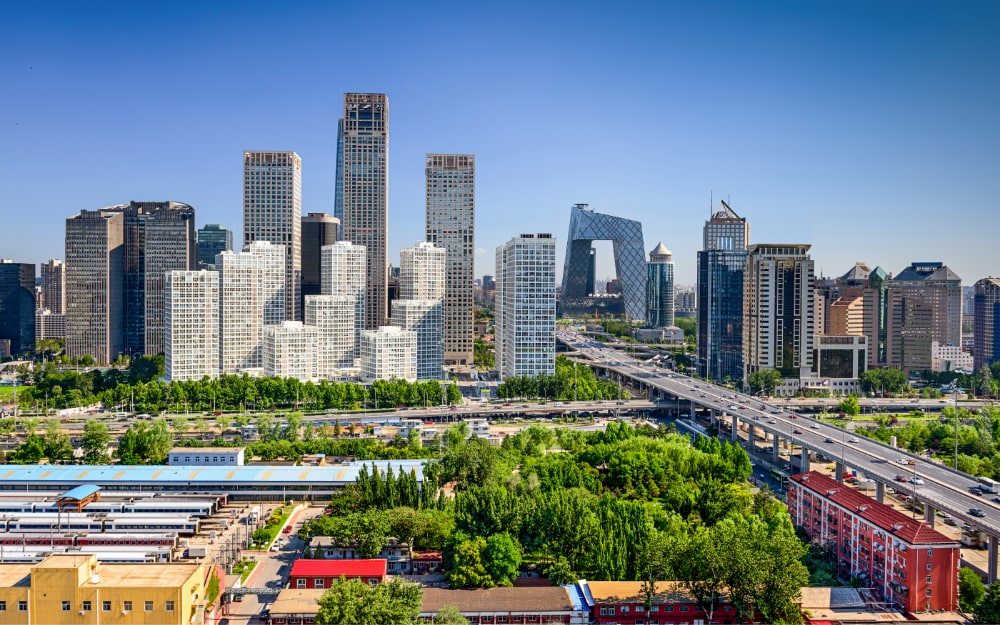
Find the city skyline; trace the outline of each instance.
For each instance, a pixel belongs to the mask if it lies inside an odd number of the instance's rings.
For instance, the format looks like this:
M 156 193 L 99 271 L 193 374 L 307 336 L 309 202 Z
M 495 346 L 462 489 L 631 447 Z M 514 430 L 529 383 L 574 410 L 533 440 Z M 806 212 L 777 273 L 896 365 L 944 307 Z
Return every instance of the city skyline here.
M 677 285 L 694 285 L 701 225 L 720 198 L 754 222 L 758 240 L 811 243 L 817 274 L 836 276 L 860 261 L 898 272 L 914 261 L 943 260 L 969 285 L 999 271 L 987 252 L 1000 215 L 989 203 L 998 190 L 1000 124 L 992 112 L 1000 107 L 998 4 L 976 1 L 945 9 L 933 3 L 843 3 L 825 6 L 770 2 L 746 6 L 728 3 L 650 7 L 639 20 L 634 12 L 584 4 L 571 14 L 542 6 L 532 26 L 519 22 L 515 8 L 468 7 L 459 18 L 401 4 L 383 7 L 386 45 L 364 64 L 327 66 L 333 52 L 367 37 L 347 30 L 331 43 L 327 26 L 359 9 L 304 3 L 291 12 L 261 5 L 233 18 L 227 5 L 172 4 L 168 14 L 132 4 L 95 12 L 68 4 L 46 11 L 30 4 L 10 10 L 5 77 L 18 98 L 0 102 L 5 194 L 2 201 L 11 236 L 3 256 L 35 264 L 63 256 L 60 223 L 72 214 L 123 202 L 168 197 L 199 207 L 198 226 L 216 222 L 235 232 L 242 228 L 239 156 L 245 150 L 295 150 L 303 159 L 303 212 L 334 212 L 337 121 L 344 92 L 371 90 L 391 97 L 395 119 L 390 157 L 388 259 L 423 233 L 424 155 L 429 152 L 477 154 L 477 276 L 494 273 L 491 249 L 523 231 L 553 232 L 561 267 L 568 206 L 582 201 L 598 211 L 642 222 L 649 240 L 662 240 L 674 253 Z M 275 28 L 298 32 L 288 49 L 298 65 L 267 58 L 256 71 L 287 71 L 290 116 L 275 115 L 272 97 L 247 98 L 241 38 Z M 151 37 L 179 30 L 189 33 L 186 47 L 139 48 L 120 56 L 113 33 L 140 29 Z M 448 74 L 430 82 L 420 78 L 437 53 L 425 41 L 443 41 L 467 51 Z M 173 98 L 144 100 L 142 108 L 107 100 L 105 93 L 152 91 L 194 93 L 197 105 L 177 106 Z M 970 227 L 942 240 L 940 224 L 958 213 Z M 610 248 L 598 246 L 598 278 L 612 275 Z M 618 111 L 615 133 L 596 132 L 609 111 Z M 128 138 L 159 147 L 139 154 L 123 148 Z M 526 104 L 551 112 L 537 118 L 521 113 Z M 608 158 L 627 147 L 629 158 Z

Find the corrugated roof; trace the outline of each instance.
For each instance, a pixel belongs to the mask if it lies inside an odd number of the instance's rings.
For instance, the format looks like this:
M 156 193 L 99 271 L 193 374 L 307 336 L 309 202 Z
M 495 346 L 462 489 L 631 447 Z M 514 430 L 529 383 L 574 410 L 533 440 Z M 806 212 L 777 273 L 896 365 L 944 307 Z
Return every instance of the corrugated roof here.
M 383 559 L 347 559 L 343 560 L 321 559 L 300 559 L 295 561 L 291 570 L 290 577 L 369 577 L 385 576 L 387 569 L 387 561 Z
M 587 608 L 575 608 L 566 588 L 559 586 L 542 587 L 501 587 L 485 589 L 456 589 L 424 588 L 420 615 L 434 614 L 446 606 L 453 606 L 463 613 L 490 612 L 560 612 Z
M 956 541 L 938 532 L 925 523 L 913 519 L 890 506 L 881 503 L 821 473 L 812 471 L 806 474 L 792 475 L 791 479 L 818 496 L 826 498 L 843 508 L 866 520 L 887 533 L 910 544 L 932 544 L 953 543 L 957 545 Z
M 644 603 L 645 596 L 642 590 L 643 582 L 634 581 L 596 581 L 588 580 L 580 582 L 587 585 L 590 596 L 596 604 L 605 603 Z M 689 593 L 681 582 L 671 581 L 656 582 L 656 594 L 652 600 L 657 604 L 697 603 Z M 722 601 L 728 601 L 727 595 Z
M 100 491 L 100 487 L 92 484 L 85 484 L 72 488 L 59 497 L 58 500 L 82 501 L 84 499 L 91 496 Z

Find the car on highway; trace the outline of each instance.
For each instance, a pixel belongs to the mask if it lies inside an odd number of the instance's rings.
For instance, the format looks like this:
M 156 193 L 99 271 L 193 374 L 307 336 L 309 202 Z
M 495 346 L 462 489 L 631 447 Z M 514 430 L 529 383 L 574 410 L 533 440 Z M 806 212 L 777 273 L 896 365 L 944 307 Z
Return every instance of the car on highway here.
M 851 437 L 848 441 L 848 442 L 853 443 L 858 443 L 859 441 L 860 440 L 856 437 Z
M 834 443 L 836 442 L 833 438 L 829 438 L 829 437 L 825 439 L 825 443 Z
M 951 526 L 956 526 L 957 522 L 952 518 L 949 517 L 944 519 L 944 523 Z
M 801 430 L 797 429 L 796 429 L 794 431 L 793 429 L 793 434 L 800 435 L 804 433 Z
M 909 482 L 909 478 L 903 475 L 896 475 L 894 479 L 897 481 L 905 483 Z
M 738 409 L 737 408 L 737 406 L 732 404 L 731 404 L 727 406 L 727 409 L 732 410 Z
M 896 460 L 897 463 L 901 465 L 906 465 L 908 464 L 908 460 L 904 458 L 900 458 Z
M 798 415 L 794 414 L 789 414 L 790 418 L 795 419 L 799 418 L 798 417 Z
M 975 508 L 969 508 L 969 514 L 975 517 L 985 517 L 985 514 L 982 509 L 973 507 Z
M 819 429 L 819 428 L 818 424 L 814 423 L 813 423 L 809 425 L 810 429 Z
M 969 488 L 969 493 L 977 496 L 981 496 L 983 495 L 983 491 L 977 486 L 972 486 L 974 487 Z
M 781 414 L 782 411 L 780 409 L 776 408 L 770 411 L 774 414 Z
M 923 479 L 919 477 L 915 477 L 913 478 L 912 478 L 911 482 L 916 485 L 924 485 L 924 482 L 925 483 Z
M 772 419 L 771 419 L 767 422 L 770 424 L 776 424 L 776 420 Z

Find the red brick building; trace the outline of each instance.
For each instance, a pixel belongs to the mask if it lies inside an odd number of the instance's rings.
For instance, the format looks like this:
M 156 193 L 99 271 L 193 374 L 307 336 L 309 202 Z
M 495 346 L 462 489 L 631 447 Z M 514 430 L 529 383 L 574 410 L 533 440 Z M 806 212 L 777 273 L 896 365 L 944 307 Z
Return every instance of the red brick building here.
M 370 584 L 382 583 L 386 581 L 386 560 L 382 559 L 328 560 L 298 559 L 293 565 L 290 575 L 290 589 L 327 589 L 331 587 L 332 583 L 342 577 L 348 579 L 359 579 Z
M 957 609 L 957 589 L 960 552 L 958 543 L 927 525 L 870 498 L 822 474 L 810 472 L 790 477 L 788 489 L 788 506 L 794 524 L 803 527 L 814 543 L 828 544 L 834 549 L 838 562 L 838 575 L 843 578 L 859 577 L 865 585 L 876 589 L 886 601 L 898 604 L 902 609 L 912 612 Z
M 645 623 L 645 596 L 642 590 L 642 582 L 581 580 L 577 584 L 591 609 L 591 622 L 599 625 Z M 666 581 L 657 583 L 657 593 L 654 597 L 649 616 L 649 625 L 709 625 L 708 615 L 679 582 Z M 724 599 L 712 615 L 711 624 L 729 625 L 738 622 L 735 608 Z

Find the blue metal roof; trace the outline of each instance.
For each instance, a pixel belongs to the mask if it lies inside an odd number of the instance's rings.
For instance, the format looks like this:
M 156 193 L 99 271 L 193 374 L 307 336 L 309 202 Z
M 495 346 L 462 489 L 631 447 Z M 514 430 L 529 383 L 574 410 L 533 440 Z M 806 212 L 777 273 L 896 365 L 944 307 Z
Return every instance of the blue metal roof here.
M 59 497 L 59 500 L 68 499 L 70 500 L 81 501 L 86 498 L 91 496 L 100 491 L 100 486 L 89 484 L 85 484 L 72 488 Z
M 391 467 L 394 473 L 415 471 L 418 480 L 422 481 L 424 460 L 368 460 L 324 466 L 284 466 L 262 465 L 226 466 L 111 465 L 7 465 L 0 468 L 0 486 L 4 483 L 80 484 L 66 494 L 74 493 L 80 488 L 99 488 L 94 484 L 163 483 L 298 483 L 351 483 L 356 481 L 361 467 L 367 464 L 369 472 L 376 467 L 381 473 Z

